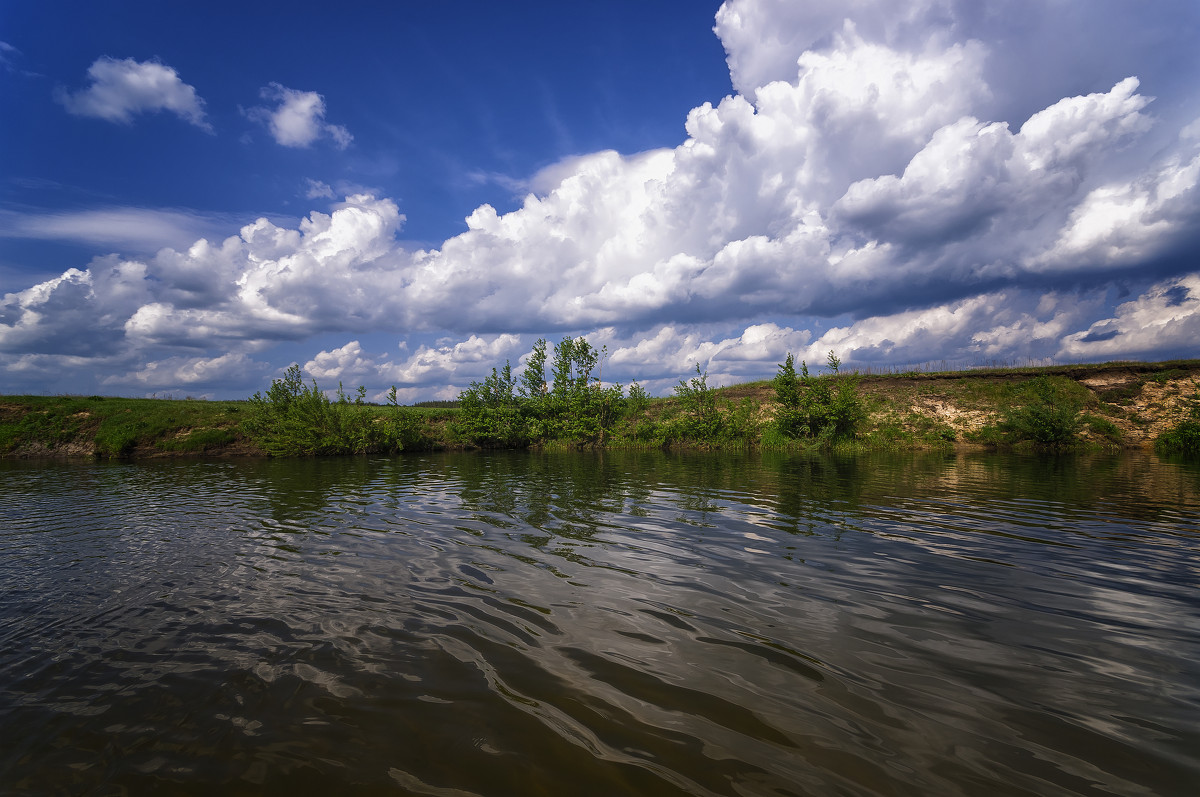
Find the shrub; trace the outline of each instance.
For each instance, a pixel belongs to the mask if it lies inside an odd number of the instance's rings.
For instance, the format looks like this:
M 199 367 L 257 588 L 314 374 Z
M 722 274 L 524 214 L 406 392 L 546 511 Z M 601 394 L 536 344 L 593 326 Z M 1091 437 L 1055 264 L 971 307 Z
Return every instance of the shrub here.
M 831 350 L 826 358 L 831 375 L 819 377 L 810 375 L 806 363 L 802 361 L 800 375 L 795 372 L 793 356 L 790 352 L 773 380 L 778 407 L 776 424 L 783 435 L 790 438 L 808 437 L 828 440 L 853 439 L 866 416 L 866 411 L 858 389 L 858 377 L 839 375 L 841 361 Z
M 648 409 L 650 402 L 649 394 L 645 390 L 638 382 L 634 381 L 630 385 L 628 389 L 628 394 L 625 405 L 625 413 L 627 417 L 638 418 Z
M 380 419 L 365 402 L 365 388 L 360 386 L 352 401 L 339 383 L 336 402 L 320 390 L 314 379 L 309 387 L 304 384 L 299 366 L 292 364 L 281 379 L 274 380 L 266 395 L 257 392 L 252 396 L 241 428 L 270 456 L 306 456 L 390 452 L 401 451 L 415 426 L 415 419 L 405 417 L 407 413 L 395 404 L 395 388 L 390 395 L 393 407 L 390 419 Z
M 225 429 L 196 429 L 191 431 L 185 436 L 160 440 L 156 444 L 159 449 L 165 451 L 190 452 L 196 453 L 218 449 L 229 445 L 236 441 L 236 436 L 232 431 Z
M 1063 447 L 1074 445 L 1082 424 L 1081 413 L 1083 402 L 1076 391 L 1080 389 L 1075 383 L 1062 377 L 1039 376 L 1026 384 L 1024 392 L 1031 398 L 1026 404 L 1010 409 L 1005 415 L 1003 428 L 1013 442 L 1030 441 L 1040 446 Z
M 553 440 L 580 445 L 602 443 L 620 419 L 629 414 L 621 386 L 602 387 L 598 376 L 593 376 L 606 355 L 606 349 L 595 350 L 584 337 L 566 338 L 554 347 L 554 358 L 551 366 L 552 384 L 547 384 L 545 374 L 547 358 L 546 341 L 541 339 L 535 343 L 518 386 L 508 362 L 481 383 L 475 382 L 459 396 L 461 410 L 453 430 L 466 442 L 484 447 L 519 447 Z M 639 408 L 649 399 L 639 386 Z
M 468 442 L 484 447 L 515 447 L 529 444 L 528 420 L 520 412 L 510 365 L 507 361 L 502 369 L 493 368 L 491 374 L 482 382 L 472 382 L 468 388 L 460 393 L 461 410 L 454 425 L 455 431 Z
M 702 440 L 711 440 L 717 438 L 721 433 L 722 420 L 717 410 L 715 393 L 707 384 L 707 372 L 702 372 L 698 362 L 695 367 L 696 376 L 686 381 L 682 379 L 673 389 L 678 400 L 680 415 L 676 422 L 680 437 Z
M 1162 433 L 1155 439 L 1155 450 L 1162 454 L 1179 455 L 1189 458 L 1200 458 L 1200 389 L 1193 381 L 1194 395 L 1187 399 L 1188 417 L 1184 420 Z

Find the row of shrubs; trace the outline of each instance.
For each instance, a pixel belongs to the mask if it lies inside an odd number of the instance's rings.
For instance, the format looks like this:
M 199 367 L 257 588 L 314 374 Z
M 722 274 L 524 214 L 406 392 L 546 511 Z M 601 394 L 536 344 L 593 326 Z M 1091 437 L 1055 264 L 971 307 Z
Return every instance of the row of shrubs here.
M 580 446 L 689 444 L 694 445 L 758 444 L 765 438 L 827 442 L 854 437 L 866 414 L 857 391 L 857 376 L 837 378 L 840 361 L 830 352 L 830 376 L 811 376 L 804 362 L 798 375 L 790 353 L 774 379 L 777 407 L 773 419 L 764 417 L 760 406 L 747 397 L 739 402 L 722 399 L 708 383 L 706 374 L 697 363 L 695 376 L 680 380 L 673 390 L 674 402 L 653 401 L 635 380 L 625 390 L 621 384 L 603 385 L 598 372 L 608 354 L 604 348 L 597 350 L 584 338 L 567 338 L 554 346 L 551 354 L 544 339 L 536 341 L 519 380 L 513 377 L 508 361 L 481 382 L 474 382 L 460 396 L 461 408 L 454 429 L 463 441 L 480 447 L 516 447 L 551 444 Z
M 708 446 L 827 447 L 862 436 L 868 414 L 857 374 L 842 374 L 840 359 L 831 351 L 826 360 L 827 373 L 817 377 L 789 353 L 772 380 L 774 403 L 768 409 L 748 398 L 729 401 L 708 385 L 707 374 L 697 364 L 695 375 L 676 384 L 672 401 L 651 398 L 638 383 L 604 385 L 599 376 L 608 352 L 594 347 L 584 338 L 565 338 L 551 348 L 544 339 L 536 341 L 518 378 L 508 362 L 460 393 L 456 411 L 442 409 L 450 420 L 435 431 L 426 425 L 421 410 L 399 406 L 393 386 L 385 408 L 367 403 L 363 386 L 351 398 L 340 385 L 332 399 L 313 381 L 306 386 L 298 366 L 294 365 L 263 394 L 253 395 L 241 427 L 266 453 L 275 456 L 388 453 L 453 444 L 496 449 L 535 446 Z M 973 434 L 974 441 L 999 446 L 1027 445 L 1055 449 L 1074 447 L 1086 427 L 1097 437 L 1119 444 L 1120 432 L 1109 420 L 1084 413 L 1089 391 L 1062 376 L 1038 376 L 1014 390 L 1014 403 L 998 423 Z M 1200 457 L 1200 390 L 1191 401 L 1189 418 L 1158 438 L 1159 451 Z
M 332 399 L 314 381 L 306 385 L 298 366 L 294 365 L 264 393 L 252 396 L 241 428 L 271 456 L 302 456 L 364 453 L 388 453 L 433 447 L 435 443 L 492 448 L 514 448 L 534 445 L 593 446 L 664 446 L 676 444 L 711 446 L 802 443 L 824 445 L 855 437 L 866 413 L 857 390 L 857 376 L 839 376 L 840 361 L 830 352 L 828 376 L 813 376 L 803 361 L 798 374 L 790 353 L 773 381 L 777 405 L 773 418 L 764 416 L 761 406 L 748 398 L 737 402 L 721 399 L 698 364 L 695 375 L 674 387 L 674 401 L 653 400 L 638 383 L 604 385 L 599 376 L 607 351 L 593 347 L 585 338 L 565 338 L 550 349 L 544 339 L 536 342 L 518 379 L 508 361 L 460 393 L 457 410 L 435 441 L 415 409 L 398 406 L 393 386 L 386 409 L 367 404 L 362 386 L 352 398 L 340 386 Z

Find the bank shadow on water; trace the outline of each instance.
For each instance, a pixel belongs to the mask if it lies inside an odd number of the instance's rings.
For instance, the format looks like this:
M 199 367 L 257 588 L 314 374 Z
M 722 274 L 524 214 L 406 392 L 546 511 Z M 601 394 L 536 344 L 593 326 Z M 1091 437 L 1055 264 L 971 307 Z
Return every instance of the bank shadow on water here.
M 1035 457 L 959 454 L 836 456 L 638 452 L 496 452 L 311 460 L 131 463 L 0 464 L 0 792 L 122 793 L 703 794 L 1191 794 L 1200 776 L 1200 567 L 1200 477 L 1195 470 L 1139 455 Z

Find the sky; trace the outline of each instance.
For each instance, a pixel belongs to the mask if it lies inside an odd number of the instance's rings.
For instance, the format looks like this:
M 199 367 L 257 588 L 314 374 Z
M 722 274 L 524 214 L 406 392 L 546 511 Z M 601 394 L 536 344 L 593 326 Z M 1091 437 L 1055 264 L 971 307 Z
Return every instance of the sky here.
M 324 388 L 365 386 L 377 400 L 394 384 L 403 402 L 449 398 L 509 359 L 517 371 L 536 340 L 582 335 L 606 352 L 602 378 L 664 394 L 699 365 L 714 385 L 769 378 L 790 352 L 814 365 L 834 350 L 846 369 L 1200 357 L 1200 5 L 1192 0 L 806 0 L 611 0 L 578 2 L 187 3 L 5 0 L 0 5 L 0 393 L 246 398 L 295 363 Z

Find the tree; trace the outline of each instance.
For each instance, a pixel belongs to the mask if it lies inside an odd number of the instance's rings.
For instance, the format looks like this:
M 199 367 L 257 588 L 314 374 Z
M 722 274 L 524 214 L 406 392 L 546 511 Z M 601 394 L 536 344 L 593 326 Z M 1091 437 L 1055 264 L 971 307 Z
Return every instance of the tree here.
M 707 372 L 701 370 L 699 363 L 695 363 L 696 376 L 687 381 L 682 380 L 673 388 L 685 417 L 684 429 L 687 436 L 695 439 L 706 440 L 716 439 L 721 430 L 721 418 L 717 409 L 715 393 L 707 384 Z
M 547 389 L 545 372 L 546 358 L 546 340 L 538 339 L 535 343 L 526 364 L 526 368 L 522 375 L 520 392 L 523 398 L 529 401 L 539 401 L 545 396 Z
M 776 418 L 777 427 L 784 436 L 794 438 L 848 439 L 854 437 L 866 413 L 857 389 L 858 376 L 840 375 L 841 360 L 831 350 L 826 357 L 830 375 L 820 377 L 811 375 L 804 360 L 798 375 L 794 367 L 794 357 L 790 352 L 773 380 L 778 408 Z

